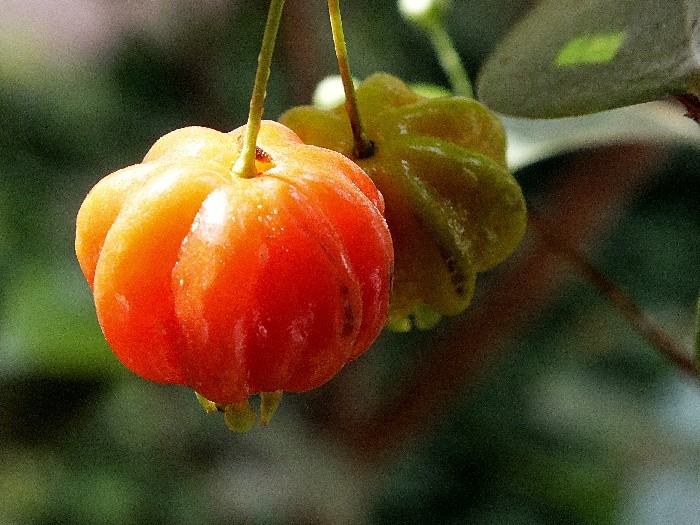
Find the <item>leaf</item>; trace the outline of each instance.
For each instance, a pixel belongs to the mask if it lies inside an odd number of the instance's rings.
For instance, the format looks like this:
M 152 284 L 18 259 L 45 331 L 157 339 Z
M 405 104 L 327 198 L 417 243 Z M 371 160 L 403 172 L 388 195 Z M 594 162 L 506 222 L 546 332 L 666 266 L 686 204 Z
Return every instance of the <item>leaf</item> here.
M 478 97 L 493 110 L 509 115 L 533 118 L 547 118 L 579 115 L 656 100 L 696 90 L 695 82 L 700 72 L 700 66 L 697 50 L 700 33 L 700 0 L 543 0 L 511 30 L 496 48 L 483 67 L 478 82 Z

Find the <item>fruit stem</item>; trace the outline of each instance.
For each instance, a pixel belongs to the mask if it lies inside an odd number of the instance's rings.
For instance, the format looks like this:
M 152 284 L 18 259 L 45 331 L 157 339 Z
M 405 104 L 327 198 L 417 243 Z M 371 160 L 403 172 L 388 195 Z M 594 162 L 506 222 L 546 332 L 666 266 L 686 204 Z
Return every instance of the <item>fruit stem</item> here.
M 430 30 L 428 34 L 441 66 L 448 78 L 452 87 L 453 92 L 457 95 L 472 98 L 474 97 L 473 88 L 462 62 L 451 38 L 445 28 L 443 24 L 437 24 Z
M 417 26 L 426 33 L 436 54 L 441 67 L 448 78 L 455 95 L 474 98 L 474 93 L 471 82 L 452 39 L 447 31 L 445 22 L 450 2 L 446 0 L 399 0 L 399 9 L 404 18 Z
M 342 23 L 339 0 L 328 0 L 328 6 L 334 45 L 345 94 L 345 107 L 349 118 L 354 140 L 354 154 L 356 158 L 362 159 L 372 156 L 374 148 L 373 143 L 367 138 L 358 108 L 354 84 L 352 79 Z
M 250 104 L 250 108 L 242 150 L 232 169 L 234 175 L 244 178 L 253 178 L 258 174 L 255 162 L 256 152 L 256 143 L 260 128 L 264 109 L 264 103 L 266 96 L 266 91 L 270 73 L 272 58 L 284 4 L 284 0 L 271 0 L 264 32 Z

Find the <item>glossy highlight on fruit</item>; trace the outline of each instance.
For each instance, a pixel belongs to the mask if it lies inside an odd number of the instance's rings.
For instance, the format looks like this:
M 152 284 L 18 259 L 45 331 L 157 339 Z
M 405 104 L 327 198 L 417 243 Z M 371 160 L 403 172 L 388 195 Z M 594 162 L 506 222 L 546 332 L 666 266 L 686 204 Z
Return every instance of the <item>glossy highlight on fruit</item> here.
M 75 245 L 80 266 L 94 294 L 98 319 L 107 340 L 118 358 L 133 372 L 151 381 L 188 385 L 215 408 L 234 405 L 254 394 L 312 390 L 332 378 L 346 363 L 366 351 L 385 324 L 393 262 L 392 242 L 383 214 L 383 198 L 367 175 L 355 164 L 338 153 L 302 143 L 291 130 L 275 122 L 263 120 L 257 142 L 256 177 L 240 178 L 231 170 L 242 149 L 244 126 L 226 134 L 200 126 L 175 130 L 158 140 L 140 163 L 107 175 L 89 192 L 78 213 Z
M 356 158 L 350 122 L 343 103 L 329 111 L 310 106 L 294 107 L 281 116 L 280 121 L 295 131 L 304 142 L 338 151 L 358 163 L 373 180 L 385 198 L 387 219 L 394 243 L 395 255 L 395 274 L 388 326 L 398 330 L 408 330 L 414 324 L 422 328 L 430 327 L 443 315 L 453 315 L 465 310 L 471 299 L 477 273 L 491 268 L 512 253 L 522 238 L 526 223 L 526 208 L 521 189 L 506 167 L 504 130 L 497 117 L 475 99 L 453 96 L 428 98 L 418 95 L 399 79 L 384 73 L 377 73 L 366 79 L 356 90 L 357 102 L 367 136 L 373 142 L 374 152 L 369 158 Z

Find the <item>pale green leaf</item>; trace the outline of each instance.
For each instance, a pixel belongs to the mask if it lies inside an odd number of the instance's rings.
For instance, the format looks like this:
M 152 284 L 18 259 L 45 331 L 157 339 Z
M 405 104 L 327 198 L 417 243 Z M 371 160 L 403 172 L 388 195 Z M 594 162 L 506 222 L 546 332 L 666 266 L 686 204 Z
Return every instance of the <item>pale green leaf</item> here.
M 547 118 L 579 115 L 661 99 L 667 96 L 696 91 L 696 84 L 700 74 L 700 52 L 698 48 L 700 0 L 543 0 L 512 30 L 496 48 L 482 69 L 478 84 L 479 99 L 494 110 L 509 115 L 536 118 Z

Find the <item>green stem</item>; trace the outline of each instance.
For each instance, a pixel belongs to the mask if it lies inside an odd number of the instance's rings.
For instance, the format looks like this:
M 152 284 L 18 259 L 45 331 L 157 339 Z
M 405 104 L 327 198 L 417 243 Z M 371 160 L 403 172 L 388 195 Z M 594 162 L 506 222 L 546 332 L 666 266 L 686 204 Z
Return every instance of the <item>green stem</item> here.
M 443 23 L 434 23 L 425 27 L 440 64 L 448 78 L 452 87 L 453 92 L 457 95 L 473 98 L 474 94 L 471 82 L 465 68 L 450 36 Z
M 253 90 L 250 103 L 250 108 L 242 150 L 240 155 L 233 167 L 233 175 L 244 178 L 254 178 L 257 174 L 257 169 L 255 164 L 256 150 L 256 143 L 262 119 L 267 85 L 270 73 L 272 58 L 284 4 L 284 0 L 271 0 L 260 52 Z
M 366 136 L 359 112 L 348 56 L 344 35 L 340 10 L 339 0 L 328 0 L 328 5 L 333 38 L 340 74 L 344 89 L 346 110 L 349 118 L 354 140 L 354 155 L 359 159 L 370 157 L 373 153 L 373 144 Z
M 441 67 L 449 80 L 454 94 L 473 98 L 474 94 L 471 82 L 453 42 L 446 28 L 445 22 L 451 3 L 447 0 L 399 0 L 399 10 L 405 19 L 417 26 L 426 33 L 436 54 Z

